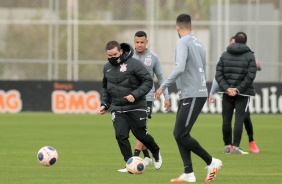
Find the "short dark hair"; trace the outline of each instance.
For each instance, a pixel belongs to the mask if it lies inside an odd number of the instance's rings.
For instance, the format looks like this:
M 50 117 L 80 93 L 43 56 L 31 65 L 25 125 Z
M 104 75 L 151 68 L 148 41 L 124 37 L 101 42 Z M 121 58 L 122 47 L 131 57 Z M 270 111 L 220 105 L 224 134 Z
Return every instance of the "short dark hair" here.
M 239 43 L 246 44 L 247 40 L 247 35 L 243 32 L 238 32 L 237 34 L 236 32 L 235 39 L 235 43 Z
M 136 37 L 143 37 L 147 38 L 147 34 L 143 31 L 137 31 L 135 34 Z
M 111 50 L 115 48 L 116 46 L 119 51 L 121 50 L 120 44 L 116 41 L 109 41 L 106 45 L 105 50 Z
M 191 16 L 187 14 L 181 14 L 177 17 L 176 22 L 176 24 L 180 26 L 182 28 L 191 28 Z

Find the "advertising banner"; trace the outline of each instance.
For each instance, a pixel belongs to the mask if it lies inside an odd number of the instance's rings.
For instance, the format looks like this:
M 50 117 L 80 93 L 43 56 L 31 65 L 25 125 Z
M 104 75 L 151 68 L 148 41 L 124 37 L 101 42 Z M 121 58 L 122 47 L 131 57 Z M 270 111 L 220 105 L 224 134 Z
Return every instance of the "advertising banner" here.
M 76 82 L 64 81 L 0 81 L 0 113 L 15 113 L 27 111 L 48 111 L 60 114 L 71 113 L 89 113 L 93 114 L 97 113 L 100 105 L 101 82 L 83 81 Z M 282 113 L 282 83 L 256 83 L 255 86 L 257 94 L 255 97 L 251 97 L 249 105 L 251 113 Z M 204 113 L 222 113 L 221 95 L 215 93 L 215 103 L 210 105 L 211 104 L 206 103 L 202 111 Z M 171 104 L 170 112 L 174 113 L 177 111 L 179 98 L 175 85 L 169 88 Z M 154 100 L 154 105 L 153 112 L 165 112 L 164 107 L 164 100 L 162 96 L 162 100 Z M 211 84 L 208 82 L 208 89 L 210 89 Z

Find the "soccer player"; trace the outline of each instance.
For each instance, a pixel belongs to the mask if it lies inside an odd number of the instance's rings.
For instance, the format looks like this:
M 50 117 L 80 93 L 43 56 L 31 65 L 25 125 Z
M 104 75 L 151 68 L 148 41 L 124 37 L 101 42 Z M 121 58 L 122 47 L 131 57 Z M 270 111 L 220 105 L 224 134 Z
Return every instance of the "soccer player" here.
M 148 49 L 147 48 L 148 41 L 147 36 L 147 34 L 143 31 L 139 31 L 135 33 L 134 39 L 135 51 L 133 57 L 134 58 L 139 60 L 146 67 L 153 79 L 154 79 L 155 74 L 157 78 L 159 85 L 160 85 L 164 82 L 165 78 L 160 62 L 158 55 Z M 149 165 L 152 161 L 147 148 L 137 139 L 135 145 L 134 156 L 139 156 L 141 151 L 143 152 L 145 165 Z M 150 119 L 152 118 L 152 112 L 154 97 L 155 89 L 154 84 L 150 92 L 146 95 L 147 107 L 147 118 Z M 164 92 L 165 101 L 164 102 L 164 106 L 166 111 L 168 111 L 170 107 L 170 103 L 168 90 L 166 89 Z
M 244 121 L 245 130 L 246 130 L 248 137 L 249 141 L 249 145 L 253 153 L 259 153 L 259 149 L 254 140 L 254 136 L 253 138 L 254 133 L 252 123 L 250 116 L 250 112 L 248 107 L 246 113 L 246 115 Z M 214 103 L 214 94 L 218 92 L 219 88 L 218 84 L 214 78 L 213 80 L 209 96 L 209 104 Z M 224 149 L 223 153 L 228 154 L 232 152 L 233 147 L 234 146 L 230 145 L 230 150 L 227 146 L 227 149 Z M 256 65 L 257 71 L 261 71 L 261 66 L 258 60 L 256 60 Z M 236 43 L 235 42 L 235 36 L 232 36 L 230 39 L 230 44 Z
M 247 40 L 247 35 L 243 32 L 238 32 L 235 36 L 235 43 L 231 44 L 227 47 L 227 51 L 222 54 L 216 67 L 216 73 L 215 78 L 220 88 L 219 93 L 223 94 L 222 100 L 222 104 L 223 112 L 222 110 L 223 124 L 222 126 L 223 138 L 225 146 L 224 153 L 229 152 L 233 154 L 249 154 L 240 149 L 240 145 L 243 127 L 243 123 L 245 118 L 250 96 L 255 96 L 256 93 L 254 87 L 253 82 L 256 76 L 256 72 L 257 72 L 255 56 L 251 50 L 246 44 Z M 234 133 L 233 147 L 232 152 L 230 146 L 232 143 L 232 117 L 235 108 L 235 116 Z
M 168 78 L 167 78 L 156 92 L 155 96 L 158 99 L 165 89 L 176 81 L 176 85 L 179 92 L 179 98 L 180 100 L 173 134 L 177 143 L 184 167 L 184 173 L 178 177 L 170 180 L 172 182 L 196 182 L 196 178 L 193 171 L 193 167 L 191 157 L 192 152 L 204 160 L 207 165 L 208 174 L 204 182 L 209 182 L 214 180 L 218 171 L 222 165 L 222 161 L 213 157 L 201 146 L 197 140 L 190 135 L 191 130 L 199 115 L 207 99 L 208 95 L 206 84 L 206 62 L 205 58 L 206 52 L 203 45 L 191 34 L 192 30 L 191 19 L 190 15 L 186 14 L 180 14 L 176 20 L 176 30 L 180 38 L 176 43 L 175 60 L 175 66 Z
M 156 143 L 154 139 L 147 131 L 146 123 L 147 119 L 147 114 L 146 110 L 147 108 L 145 95 L 152 89 L 153 81 L 150 74 L 141 62 L 131 57 L 133 56 L 134 50 L 129 44 L 125 43 L 120 44 L 116 41 L 109 41 L 106 46 L 106 51 L 109 62 L 105 63 L 103 71 L 104 75 L 102 83 L 103 90 L 101 104 L 99 111 L 101 115 L 105 114 L 106 110 L 110 108 L 112 116 L 113 125 L 115 132 L 116 139 L 125 162 L 132 157 L 132 151 L 130 143 L 128 139 L 130 130 L 132 131 L 133 135 L 147 147 L 151 152 L 154 158 L 154 166 L 156 169 L 160 169 L 162 165 L 162 159 L 159 146 Z M 125 167 L 123 172 L 127 171 Z

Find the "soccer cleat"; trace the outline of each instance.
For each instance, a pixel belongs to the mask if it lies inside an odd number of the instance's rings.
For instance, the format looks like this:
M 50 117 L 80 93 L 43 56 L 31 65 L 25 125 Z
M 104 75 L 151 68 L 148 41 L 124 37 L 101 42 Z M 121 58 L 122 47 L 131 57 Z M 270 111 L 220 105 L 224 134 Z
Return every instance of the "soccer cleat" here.
M 229 144 L 228 146 L 225 146 L 223 153 L 226 154 L 230 154 L 231 153 L 231 149 Z
M 255 141 L 251 141 L 250 143 L 249 141 L 249 145 L 253 153 L 259 153 L 259 149 L 256 144 Z
M 193 172 L 188 174 L 184 173 L 177 178 L 171 179 L 170 182 L 196 182 L 196 178 Z
M 218 159 L 212 158 L 212 163 L 208 166 L 206 168 L 208 171 L 207 176 L 205 180 L 205 182 L 210 182 L 215 179 L 216 175 L 218 171 L 222 165 L 222 161 Z
M 157 170 L 161 168 L 162 164 L 162 158 L 160 152 L 159 150 L 158 156 L 157 160 L 155 157 L 154 160 L 154 166 L 156 170 L 157 168 Z
M 152 163 L 152 159 L 148 157 L 146 157 L 143 159 L 146 166 L 150 165 Z
M 119 172 L 123 172 L 121 173 L 128 172 L 127 169 L 128 168 L 125 168 L 117 170 Z
M 250 154 L 247 152 L 245 152 L 239 148 L 240 149 L 233 149 L 231 152 L 231 154 Z

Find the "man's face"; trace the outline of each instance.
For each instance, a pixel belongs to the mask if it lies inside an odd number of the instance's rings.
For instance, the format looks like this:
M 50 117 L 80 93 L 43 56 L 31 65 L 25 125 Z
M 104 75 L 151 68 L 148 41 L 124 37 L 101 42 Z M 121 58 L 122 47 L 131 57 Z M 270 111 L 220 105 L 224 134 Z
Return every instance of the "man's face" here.
M 117 47 L 114 48 L 110 50 L 105 51 L 107 52 L 108 59 L 109 58 L 116 57 L 120 57 L 122 53 L 122 49 L 121 51 L 118 51 Z
M 134 39 L 135 48 L 137 53 L 141 53 L 145 52 L 148 41 L 146 38 L 147 37 L 139 37 L 135 36 Z
M 235 43 L 235 39 L 231 39 L 230 44 L 231 44 Z

